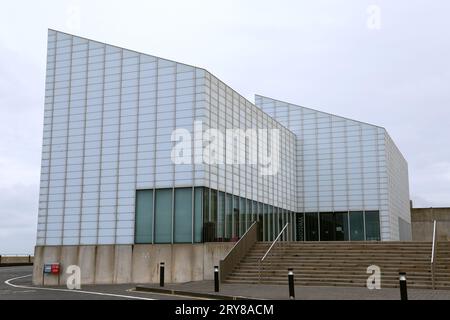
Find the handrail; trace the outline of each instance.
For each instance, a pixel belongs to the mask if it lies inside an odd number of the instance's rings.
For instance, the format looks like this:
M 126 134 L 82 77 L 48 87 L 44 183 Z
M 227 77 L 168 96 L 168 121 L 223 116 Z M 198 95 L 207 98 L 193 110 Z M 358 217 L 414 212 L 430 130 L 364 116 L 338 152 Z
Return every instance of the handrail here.
M 264 261 L 275 245 L 279 240 L 282 235 L 287 228 L 289 224 L 290 223 L 286 223 L 286 224 L 282 229 L 269 248 L 264 255 L 259 261 L 259 281 L 261 281 L 262 263 L 263 265 Z
M 267 251 L 261 260 L 261 262 L 265 260 L 266 257 L 271 250 L 275 244 L 279 239 L 284 231 L 287 227 L 289 223 L 286 223 L 286 224 L 280 232 Z
M 434 291 L 435 287 L 435 260 L 437 248 L 436 242 L 437 244 L 437 232 L 436 234 L 437 228 L 437 222 L 438 221 L 434 220 L 433 225 L 433 233 L 432 244 L 431 263 L 432 283 L 432 288 Z

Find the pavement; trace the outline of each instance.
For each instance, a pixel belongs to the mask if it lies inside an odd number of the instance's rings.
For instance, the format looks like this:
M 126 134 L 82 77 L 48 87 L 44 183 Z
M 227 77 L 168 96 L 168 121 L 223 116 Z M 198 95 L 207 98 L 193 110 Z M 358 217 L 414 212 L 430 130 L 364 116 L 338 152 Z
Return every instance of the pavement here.
M 140 300 L 171 300 L 202 299 L 242 299 L 283 300 L 288 299 L 288 285 L 234 284 L 220 284 L 220 293 L 214 293 L 214 281 L 201 281 L 178 284 L 166 284 L 164 288 L 165 292 L 161 292 L 159 285 L 140 285 L 139 289 L 147 291 L 135 291 L 136 284 L 112 285 L 88 285 L 82 286 L 81 290 L 69 290 L 64 286 L 52 287 L 41 287 L 32 285 L 31 280 L 32 266 L 22 266 L 18 267 L 0 267 L 0 300 Z M 369 290 L 365 288 L 345 287 L 325 287 L 295 286 L 296 300 L 400 300 L 400 289 L 390 288 L 385 288 L 378 290 Z M 450 290 L 408 289 L 408 296 L 410 300 L 450 300 Z
M 203 295 L 209 298 L 214 298 L 214 295 L 222 299 L 243 299 L 241 298 L 256 299 L 285 300 L 289 299 L 289 292 L 288 285 L 232 284 L 221 284 L 219 293 L 214 292 L 214 281 L 198 281 L 179 284 L 167 284 L 164 288 L 168 293 L 173 292 L 186 295 L 190 292 L 194 295 Z M 295 292 L 296 300 L 400 300 L 400 290 L 397 288 L 386 288 L 378 290 L 370 290 L 366 288 L 350 287 L 329 287 L 295 286 Z M 450 290 L 408 289 L 408 296 L 409 300 L 450 300 Z M 144 285 L 139 287 L 140 290 L 146 290 L 149 292 L 160 292 L 161 288 L 157 285 Z
M 0 267 L 0 300 L 177 300 L 194 299 L 184 296 L 168 295 L 134 291 L 135 285 L 131 284 L 119 285 L 90 285 L 82 286 L 80 290 L 69 290 L 65 287 L 61 286 L 55 287 L 40 287 L 32 285 L 31 278 L 32 270 L 32 266 L 22 266 L 20 267 Z

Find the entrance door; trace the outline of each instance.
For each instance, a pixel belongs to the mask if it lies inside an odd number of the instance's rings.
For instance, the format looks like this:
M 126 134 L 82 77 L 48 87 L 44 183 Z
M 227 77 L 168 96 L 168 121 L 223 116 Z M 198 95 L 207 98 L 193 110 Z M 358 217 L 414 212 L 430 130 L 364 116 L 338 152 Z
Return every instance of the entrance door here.
M 335 231 L 336 229 L 335 224 L 334 217 L 333 213 L 329 212 L 331 213 L 320 213 L 320 241 L 334 241 L 336 237 Z
M 320 214 L 320 241 L 348 241 L 348 220 L 346 212 L 325 212 Z
M 335 228 L 336 232 L 335 239 L 337 241 L 348 241 L 349 236 L 348 227 L 348 213 L 346 212 L 336 212 L 334 213 L 335 219 Z

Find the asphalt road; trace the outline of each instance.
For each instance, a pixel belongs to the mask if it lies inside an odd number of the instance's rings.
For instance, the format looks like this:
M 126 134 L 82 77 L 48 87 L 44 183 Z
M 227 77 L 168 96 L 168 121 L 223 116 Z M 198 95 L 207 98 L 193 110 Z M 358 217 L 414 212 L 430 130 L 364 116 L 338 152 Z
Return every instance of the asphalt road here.
M 82 286 L 80 290 L 69 290 L 65 287 L 58 287 L 44 288 L 33 286 L 31 280 L 32 266 L 23 266 L 21 267 L 0 267 L 0 300 L 106 300 L 184 300 L 188 297 L 137 292 L 132 291 L 134 285 L 90 285 Z

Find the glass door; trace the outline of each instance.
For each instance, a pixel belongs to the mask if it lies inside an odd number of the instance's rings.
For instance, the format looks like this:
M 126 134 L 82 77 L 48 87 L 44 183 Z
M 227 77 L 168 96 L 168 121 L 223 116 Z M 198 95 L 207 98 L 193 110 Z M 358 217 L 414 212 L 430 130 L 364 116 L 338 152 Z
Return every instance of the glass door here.
M 335 239 L 335 224 L 333 214 L 332 212 L 323 212 L 325 213 L 320 213 L 320 241 L 334 241 Z

